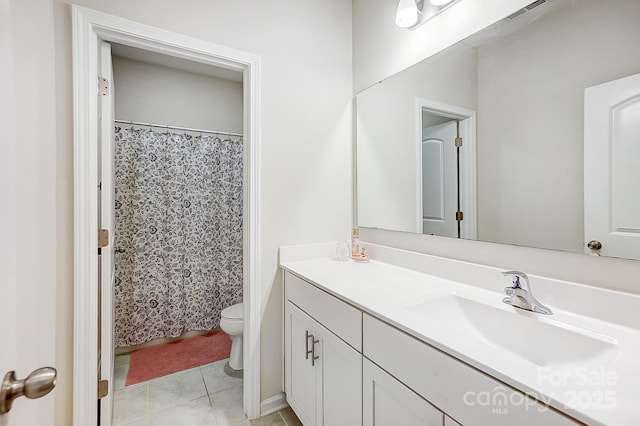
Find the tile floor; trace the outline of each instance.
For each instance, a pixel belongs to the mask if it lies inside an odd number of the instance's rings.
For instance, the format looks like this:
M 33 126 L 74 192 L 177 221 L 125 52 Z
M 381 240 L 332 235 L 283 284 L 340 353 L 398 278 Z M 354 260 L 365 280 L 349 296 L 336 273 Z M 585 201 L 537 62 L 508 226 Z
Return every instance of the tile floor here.
M 228 365 L 228 360 L 223 360 L 130 386 L 124 386 L 129 366 L 129 355 L 120 355 L 115 358 L 113 426 L 277 426 L 302 425 L 290 408 L 276 412 L 253 421 L 248 421 L 242 412 L 242 373 L 231 369 Z

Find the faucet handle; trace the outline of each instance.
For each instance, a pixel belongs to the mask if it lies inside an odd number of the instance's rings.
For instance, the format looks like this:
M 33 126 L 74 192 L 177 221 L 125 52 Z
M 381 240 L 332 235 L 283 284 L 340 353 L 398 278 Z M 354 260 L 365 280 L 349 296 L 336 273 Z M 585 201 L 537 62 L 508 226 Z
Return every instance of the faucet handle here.
M 523 279 L 525 283 L 525 290 L 529 290 L 530 286 L 529 285 L 529 279 L 527 275 L 523 272 L 519 271 L 515 271 L 511 270 L 513 271 L 508 271 L 502 272 L 503 277 L 504 276 L 512 276 L 512 284 L 513 284 L 512 288 L 522 288 L 522 287 L 520 283 L 520 279 Z

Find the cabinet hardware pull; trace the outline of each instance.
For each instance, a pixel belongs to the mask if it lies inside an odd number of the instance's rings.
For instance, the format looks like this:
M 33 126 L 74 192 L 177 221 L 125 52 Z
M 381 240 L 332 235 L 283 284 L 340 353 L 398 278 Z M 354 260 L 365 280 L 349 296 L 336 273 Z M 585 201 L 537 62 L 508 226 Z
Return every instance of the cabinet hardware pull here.
M 312 366 L 315 366 L 315 360 L 319 359 L 319 356 L 316 356 L 315 353 L 315 345 L 320 341 L 315 339 L 313 335 L 311 335 L 312 339 L 312 347 L 311 351 L 312 357 Z
M 308 330 L 305 330 L 305 348 L 306 352 L 305 355 L 305 359 L 309 359 L 309 353 L 310 355 L 313 351 L 313 349 L 310 350 L 309 347 L 309 339 L 310 337 L 313 341 L 313 335 L 308 332 Z

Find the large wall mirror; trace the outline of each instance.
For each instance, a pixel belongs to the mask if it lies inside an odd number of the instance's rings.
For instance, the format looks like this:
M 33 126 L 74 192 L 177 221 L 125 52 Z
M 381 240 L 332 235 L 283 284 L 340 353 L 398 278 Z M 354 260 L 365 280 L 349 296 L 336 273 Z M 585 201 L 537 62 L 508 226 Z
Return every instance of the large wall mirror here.
M 640 259 L 640 23 L 640 0 L 540 0 L 455 45 L 359 93 L 356 98 L 357 120 L 357 209 L 359 226 L 444 236 L 635 259 Z

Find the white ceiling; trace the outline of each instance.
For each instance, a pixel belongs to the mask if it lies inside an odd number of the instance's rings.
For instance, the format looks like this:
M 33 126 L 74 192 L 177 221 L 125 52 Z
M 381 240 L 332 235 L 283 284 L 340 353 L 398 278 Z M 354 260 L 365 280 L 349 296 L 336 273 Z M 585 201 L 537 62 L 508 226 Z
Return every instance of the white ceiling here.
M 112 55 L 115 56 L 166 67 L 217 78 L 239 82 L 242 82 L 243 76 L 241 72 L 220 67 L 213 66 L 162 54 L 119 44 L 111 43 Z

